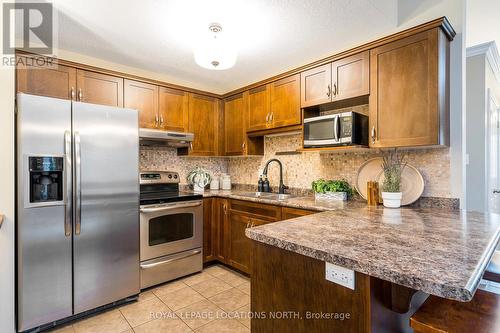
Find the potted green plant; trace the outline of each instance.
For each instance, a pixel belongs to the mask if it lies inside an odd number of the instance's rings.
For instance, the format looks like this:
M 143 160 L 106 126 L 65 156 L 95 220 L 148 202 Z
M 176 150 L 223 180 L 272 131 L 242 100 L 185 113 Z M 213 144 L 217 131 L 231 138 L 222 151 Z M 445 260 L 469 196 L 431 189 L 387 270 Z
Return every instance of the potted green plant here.
M 346 180 L 328 180 L 320 179 L 312 182 L 312 189 L 315 196 L 315 200 L 341 200 L 345 201 L 352 196 L 353 190 L 352 188 Z
M 382 185 L 382 197 L 384 206 L 390 208 L 399 208 L 401 205 L 402 194 L 401 189 L 401 178 L 403 170 L 406 165 L 404 154 L 400 154 L 396 149 L 387 153 L 383 158 L 382 168 L 384 175 L 384 179 Z
M 198 167 L 197 168 L 193 170 L 188 174 L 186 178 L 189 185 L 193 187 L 194 192 L 204 192 L 205 187 L 211 182 L 211 176 L 205 169 Z

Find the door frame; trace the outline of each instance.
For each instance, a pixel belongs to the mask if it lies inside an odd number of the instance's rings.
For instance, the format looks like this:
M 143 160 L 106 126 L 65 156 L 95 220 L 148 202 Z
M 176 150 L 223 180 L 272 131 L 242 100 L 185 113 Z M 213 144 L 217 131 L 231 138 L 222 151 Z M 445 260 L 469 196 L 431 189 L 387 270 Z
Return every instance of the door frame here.
M 490 142 L 491 126 L 491 111 L 494 110 L 496 111 L 497 121 L 497 126 L 500 126 L 500 105 L 492 93 L 489 87 L 486 92 L 486 119 L 485 124 L 486 128 L 485 133 L 485 175 L 485 212 L 489 212 L 491 207 L 490 200 L 491 191 L 493 187 L 490 180 L 490 161 L 491 155 L 490 150 L 491 146 Z M 497 160 L 497 165 L 500 165 L 500 154 L 498 154 L 496 158 Z M 497 145 L 500 145 L 500 140 L 498 140 Z M 500 136 L 500 127 L 498 130 Z

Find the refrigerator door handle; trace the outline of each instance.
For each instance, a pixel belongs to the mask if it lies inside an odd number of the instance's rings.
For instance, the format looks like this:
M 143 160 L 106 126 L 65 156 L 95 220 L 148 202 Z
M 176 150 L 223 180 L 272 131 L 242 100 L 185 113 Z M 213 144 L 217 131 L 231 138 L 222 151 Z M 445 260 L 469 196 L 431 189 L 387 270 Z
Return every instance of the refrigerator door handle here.
M 74 132 L 74 141 L 75 163 L 75 175 L 74 179 L 75 193 L 74 200 L 75 198 L 75 235 L 79 235 L 81 231 L 81 155 L 80 136 L 79 132 Z
M 65 131 L 64 136 L 65 143 L 64 147 L 65 151 L 65 161 L 66 165 L 64 170 L 66 177 L 66 182 L 65 187 L 66 191 L 65 206 L 65 217 L 64 224 L 65 236 L 71 236 L 72 224 L 72 169 L 71 133 L 70 131 Z

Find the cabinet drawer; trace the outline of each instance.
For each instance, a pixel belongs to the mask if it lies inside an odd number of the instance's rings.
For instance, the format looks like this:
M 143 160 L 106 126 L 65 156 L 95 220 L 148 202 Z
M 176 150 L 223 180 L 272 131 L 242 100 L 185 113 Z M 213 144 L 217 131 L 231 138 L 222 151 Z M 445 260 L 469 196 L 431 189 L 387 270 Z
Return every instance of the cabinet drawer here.
M 230 207 L 231 211 L 235 211 L 250 214 L 272 221 L 277 221 L 281 219 L 281 207 L 272 205 L 236 200 L 230 200 Z

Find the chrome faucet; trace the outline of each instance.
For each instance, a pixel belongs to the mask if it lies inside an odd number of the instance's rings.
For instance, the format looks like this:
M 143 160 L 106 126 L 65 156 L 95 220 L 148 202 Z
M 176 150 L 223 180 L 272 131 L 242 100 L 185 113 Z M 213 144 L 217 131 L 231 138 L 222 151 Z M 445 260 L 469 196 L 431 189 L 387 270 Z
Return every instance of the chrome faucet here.
M 285 186 L 283 183 L 283 166 L 281 162 L 277 159 L 270 159 L 270 160 L 266 162 L 263 172 L 263 175 L 267 177 L 268 169 L 268 167 L 271 162 L 275 162 L 279 164 L 280 171 L 279 190 L 279 194 L 284 194 L 285 189 L 288 189 L 288 186 Z

